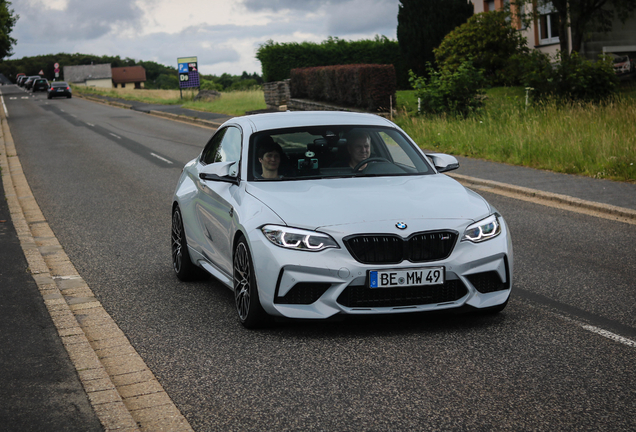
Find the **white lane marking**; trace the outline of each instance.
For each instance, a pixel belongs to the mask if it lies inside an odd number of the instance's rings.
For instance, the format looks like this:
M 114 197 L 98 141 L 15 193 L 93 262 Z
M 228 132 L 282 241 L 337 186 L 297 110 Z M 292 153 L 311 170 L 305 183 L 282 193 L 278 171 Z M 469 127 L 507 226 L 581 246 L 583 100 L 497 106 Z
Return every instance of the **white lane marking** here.
M 93 127 L 96 125 L 90 123 L 86 123 L 88 126 Z
M 113 133 L 110 133 L 110 135 L 111 135 L 117 138 L 117 139 L 121 139 L 121 137 Z
M 17 100 L 17 97 L 11 97 L 8 99 L 13 100 Z
M 29 97 L 28 96 L 24 96 L 20 98 L 24 100 L 29 99 Z
M 152 156 L 157 158 L 169 164 L 170 164 L 174 163 L 154 153 L 150 153 Z
M 73 114 L 71 114 L 72 117 L 77 118 L 77 116 Z
M 6 118 L 9 118 L 8 110 L 7 109 L 4 101 L 4 97 L 2 96 L 0 96 L 2 103 L 3 108 L 5 113 Z
M 585 324 L 581 324 L 582 328 L 589 331 L 609 339 L 615 341 L 633 348 L 636 348 L 636 341 L 626 338 L 606 330 L 593 326 Z

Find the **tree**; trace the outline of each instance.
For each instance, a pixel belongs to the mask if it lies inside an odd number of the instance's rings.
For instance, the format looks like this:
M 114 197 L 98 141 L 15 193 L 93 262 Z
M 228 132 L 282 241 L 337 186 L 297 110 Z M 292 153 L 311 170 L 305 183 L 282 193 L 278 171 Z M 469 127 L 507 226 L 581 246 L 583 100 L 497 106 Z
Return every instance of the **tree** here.
M 12 46 L 16 44 L 17 40 L 9 36 L 19 17 L 12 9 L 9 9 L 11 2 L 3 0 L 0 0 L 0 60 L 1 60 L 12 55 Z
M 568 35 L 568 26 L 572 33 L 572 51 L 580 52 L 582 44 L 587 34 L 592 31 L 609 32 L 612 28 L 613 21 L 616 17 L 624 23 L 636 10 L 636 0 L 512 0 L 518 6 L 511 9 L 524 12 L 518 13 L 522 20 L 528 22 L 539 17 L 538 9 L 532 7 L 533 2 L 542 7 L 552 8 L 559 17 L 559 35 Z M 560 50 L 566 57 L 569 53 L 568 37 L 560 37 Z
M 509 14 L 502 11 L 480 13 L 472 17 L 464 24 L 449 33 L 434 51 L 438 66 L 443 69 L 457 70 L 461 64 L 471 60 L 475 67 L 485 71 L 485 77 L 494 84 L 500 84 L 504 82 L 510 82 L 510 77 L 503 76 L 510 63 L 515 61 L 516 55 L 528 53 L 525 38 L 509 24 Z
M 433 49 L 438 47 L 446 35 L 458 26 L 466 22 L 473 14 L 473 6 L 465 0 L 400 0 L 398 15 L 397 35 L 400 51 L 408 69 L 412 70 L 418 75 L 425 75 L 427 71 L 426 63 L 434 61 Z

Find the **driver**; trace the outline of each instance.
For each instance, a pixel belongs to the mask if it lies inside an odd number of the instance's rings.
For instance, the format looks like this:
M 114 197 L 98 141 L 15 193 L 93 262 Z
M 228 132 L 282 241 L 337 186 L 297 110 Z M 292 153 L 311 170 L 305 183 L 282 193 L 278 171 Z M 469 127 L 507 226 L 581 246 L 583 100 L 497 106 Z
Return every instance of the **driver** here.
M 359 163 L 369 158 L 371 154 L 371 141 L 370 136 L 367 132 L 359 130 L 355 130 L 347 133 L 347 150 L 349 154 L 349 161 L 348 165 L 353 169 Z M 367 164 L 365 164 L 358 169 L 363 170 L 366 168 Z

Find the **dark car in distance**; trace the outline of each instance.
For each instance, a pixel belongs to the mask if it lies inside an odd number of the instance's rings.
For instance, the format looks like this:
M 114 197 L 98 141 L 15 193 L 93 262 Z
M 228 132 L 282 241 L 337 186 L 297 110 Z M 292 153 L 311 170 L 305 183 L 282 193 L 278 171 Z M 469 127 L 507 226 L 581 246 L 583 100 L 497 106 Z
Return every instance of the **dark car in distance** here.
M 34 93 L 39 90 L 46 91 L 49 89 L 49 83 L 47 79 L 45 78 L 39 78 L 35 80 L 34 80 L 32 86 L 31 84 L 32 92 Z
M 36 80 L 42 78 L 39 76 L 29 76 L 24 82 L 24 87 L 26 90 L 30 90 L 32 86 L 35 81 Z
M 65 82 L 52 82 L 47 90 L 47 99 L 51 99 L 54 97 L 64 96 L 68 98 L 72 98 L 72 91 L 69 85 Z

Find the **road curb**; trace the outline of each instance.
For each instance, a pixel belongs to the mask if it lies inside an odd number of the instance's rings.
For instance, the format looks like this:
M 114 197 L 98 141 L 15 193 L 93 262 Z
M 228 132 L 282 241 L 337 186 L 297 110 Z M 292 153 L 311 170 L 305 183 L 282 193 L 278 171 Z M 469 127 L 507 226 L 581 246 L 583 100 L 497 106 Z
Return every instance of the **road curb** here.
M 539 201 L 546 206 L 553 202 L 552 206 L 564 208 L 570 210 L 589 214 L 600 215 L 613 220 L 618 220 L 632 224 L 636 224 L 636 210 L 586 200 L 566 195 L 548 192 L 530 188 L 489 180 L 481 179 L 455 173 L 449 173 L 449 176 L 454 178 L 467 187 L 472 187 L 479 190 L 495 192 L 499 191 L 503 192 L 507 195 L 522 199 L 525 197 L 532 201 Z
M 192 429 L 126 337 L 102 306 L 70 261 L 41 212 L 24 175 L 9 128 L 4 110 L 0 110 L 0 165 L 4 190 L 13 224 L 29 266 L 29 270 L 36 283 L 62 342 L 76 370 L 93 409 L 106 431 L 192 431 Z

